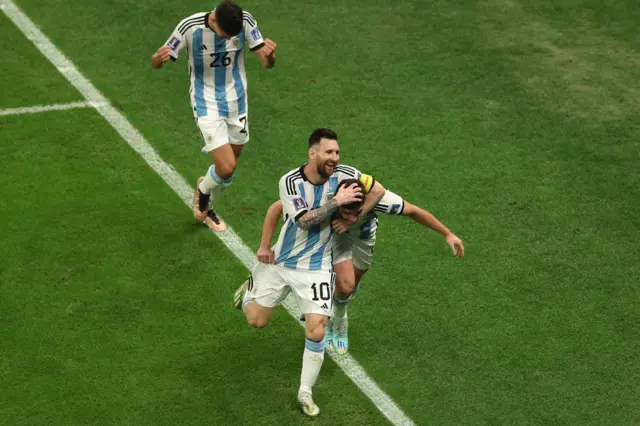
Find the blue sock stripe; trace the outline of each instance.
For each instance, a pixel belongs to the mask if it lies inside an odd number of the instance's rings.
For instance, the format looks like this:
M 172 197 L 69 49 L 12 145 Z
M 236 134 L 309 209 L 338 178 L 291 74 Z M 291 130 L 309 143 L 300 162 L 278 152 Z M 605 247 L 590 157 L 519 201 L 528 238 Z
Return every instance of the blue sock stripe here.
M 211 165 L 209 169 L 209 173 L 213 180 L 219 184 L 223 183 L 224 180 L 219 176 L 218 175 L 215 168 L 215 165 Z
M 254 299 L 250 297 L 245 298 L 242 302 L 242 311 L 244 312 L 246 304 Z
M 357 292 L 360 286 L 360 283 L 359 283 L 355 286 L 354 290 L 353 290 L 350 298 L 354 296 Z
M 334 297 L 333 301 L 334 303 L 335 304 L 341 306 L 346 306 L 350 301 L 351 297 L 350 297 L 346 300 L 341 300 Z
M 229 184 L 234 180 L 235 176 L 235 171 L 229 178 L 225 179 L 221 178 L 217 173 L 215 167 L 215 165 L 211 165 L 209 169 L 209 173 L 213 180 L 219 184 Z
M 307 338 L 305 342 L 305 348 L 313 352 L 320 353 L 324 352 L 325 348 L 325 344 L 324 337 L 321 341 L 317 341 L 311 340 Z
M 225 179 L 222 180 L 222 183 L 227 184 L 231 184 L 235 177 L 235 171 L 229 178 Z

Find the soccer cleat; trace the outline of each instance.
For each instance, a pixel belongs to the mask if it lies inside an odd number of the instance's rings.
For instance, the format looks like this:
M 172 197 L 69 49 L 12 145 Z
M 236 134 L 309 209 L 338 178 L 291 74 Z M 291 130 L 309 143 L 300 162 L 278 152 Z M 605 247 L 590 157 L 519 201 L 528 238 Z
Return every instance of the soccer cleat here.
M 335 347 L 336 352 L 340 355 L 345 355 L 348 351 L 348 319 L 346 313 L 344 318 L 336 324 L 334 324 L 334 332 L 333 337 L 334 341 L 333 343 Z
M 325 327 L 325 350 L 328 351 L 335 351 L 334 341 L 333 320 L 332 318 L 329 318 Z
M 197 181 L 193 199 L 193 212 L 194 216 L 198 221 L 203 222 L 207 219 L 207 210 L 201 211 L 200 208 L 200 199 L 202 198 L 203 202 L 206 200 L 207 207 L 208 205 L 209 194 L 202 194 L 199 189 L 199 184 L 204 180 L 204 176 L 200 176 Z
M 235 291 L 234 296 L 233 303 L 234 301 L 234 307 L 237 309 L 242 309 L 242 303 L 245 297 L 248 288 L 249 280 L 247 280 Z
M 226 230 L 227 226 L 225 222 L 216 214 L 214 210 L 208 210 L 207 215 L 205 222 L 208 226 L 208 227 L 214 231 L 219 232 Z
M 304 414 L 310 417 L 315 417 L 320 414 L 320 410 L 318 406 L 313 402 L 312 395 L 310 392 L 299 392 L 297 398 L 301 409 Z

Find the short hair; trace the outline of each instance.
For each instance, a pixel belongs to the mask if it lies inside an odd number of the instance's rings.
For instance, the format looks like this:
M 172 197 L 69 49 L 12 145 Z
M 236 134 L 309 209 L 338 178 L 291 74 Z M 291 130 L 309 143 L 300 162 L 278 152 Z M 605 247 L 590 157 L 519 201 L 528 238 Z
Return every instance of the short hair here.
M 327 128 L 319 128 L 314 130 L 312 134 L 310 135 L 309 140 L 309 147 L 319 144 L 321 139 L 324 138 L 332 140 L 338 140 L 337 134 L 333 131 Z
M 221 29 L 230 36 L 235 36 L 241 33 L 243 26 L 243 11 L 241 7 L 231 0 L 223 0 L 215 9 L 215 14 L 216 22 Z
M 342 179 L 338 185 L 333 195 L 337 194 L 338 190 L 343 187 L 347 187 L 351 186 L 355 184 L 361 189 L 363 196 L 359 201 L 355 201 L 351 203 L 343 205 L 340 207 L 349 210 L 359 209 L 364 204 L 365 192 L 365 188 L 363 183 L 358 179 L 352 178 Z

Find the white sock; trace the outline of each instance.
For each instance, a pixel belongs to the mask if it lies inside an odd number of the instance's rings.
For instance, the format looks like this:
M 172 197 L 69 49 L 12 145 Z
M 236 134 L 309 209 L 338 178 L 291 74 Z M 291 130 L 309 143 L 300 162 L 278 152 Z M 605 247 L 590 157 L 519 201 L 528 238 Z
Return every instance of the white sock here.
M 325 344 L 324 339 L 318 342 L 306 338 L 305 345 L 305 349 L 303 355 L 301 378 L 299 393 L 306 392 L 311 393 L 318 377 L 323 363 L 325 350 Z
M 235 176 L 235 172 L 229 179 L 222 179 L 216 172 L 215 165 L 211 165 L 208 170 L 207 173 L 202 181 L 199 185 L 199 190 L 204 194 L 210 194 L 210 201 L 212 205 L 213 209 L 217 201 L 232 182 Z

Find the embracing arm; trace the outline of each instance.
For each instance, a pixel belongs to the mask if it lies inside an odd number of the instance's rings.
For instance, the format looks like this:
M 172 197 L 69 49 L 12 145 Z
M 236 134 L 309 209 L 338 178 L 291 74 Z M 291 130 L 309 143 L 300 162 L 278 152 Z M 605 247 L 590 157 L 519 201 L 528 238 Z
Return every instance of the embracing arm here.
M 297 219 L 296 223 L 299 228 L 306 230 L 313 225 L 321 223 L 328 219 L 336 210 L 339 206 L 357 201 L 362 201 L 364 195 L 361 190 L 356 184 L 353 184 L 347 188 L 346 186 L 340 187 L 335 196 L 331 198 L 324 204 L 315 209 L 306 212 L 301 217 Z
M 360 217 L 364 217 L 368 213 L 379 203 L 386 193 L 386 189 L 376 180 L 373 185 L 367 194 L 363 206 L 363 208 L 360 214 Z
M 425 210 L 406 201 L 405 200 L 402 215 L 409 217 L 416 222 L 432 229 L 440 233 L 445 237 L 452 233 L 451 231 L 434 216 L 429 212 Z
M 298 219 L 296 223 L 299 228 L 306 230 L 313 225 L 321 223 L 331 216 L 332 213 L 339 207 L 338 201 L 335 197 L 330 199 L 324 204 L 317 208 L 307 212 Z
M 410 217 L 414 221 L 434 230 L 438 232 L 444 236 L 447 243 L 456 257 L 460 257 L 464 256 L 464 247 L 461 240 L 454 234 L 431 213 L 421 208 L 410 203 L 405 200 L 402 215 Z

